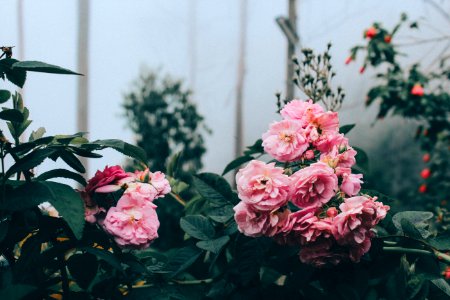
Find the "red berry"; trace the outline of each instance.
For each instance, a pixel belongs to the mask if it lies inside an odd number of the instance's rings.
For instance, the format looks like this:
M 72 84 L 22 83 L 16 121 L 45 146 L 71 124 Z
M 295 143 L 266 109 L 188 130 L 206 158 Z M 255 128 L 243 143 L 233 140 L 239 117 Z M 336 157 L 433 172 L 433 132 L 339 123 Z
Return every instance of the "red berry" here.
M 359 71 L 360 74 L 364 73 L 365 70 L 365 66 L 362 66 Z
M 423 132 L 423 136 L 428 136 L 429 131 L 427 130 L 429 129 L 425 129 Z
M 449 280 L 450 278 L 450 267 L 446 267 L 446 268 L 443 273 L 444 276 L 446 280 Z
M 425 153 L 423 156 L 423 158 L 422 158 L 425 163 L 429 162 L 430 160 L 430 154 L 429 153 Z
M 420 174 L 423 179 L 426 179 L 430 177 L 431 173 L 430 169 L 428 168 L 426 168 L 422 170 Z
M 369 27 L 366 31 L 365 33 L 365 37 L 369 39 L 372 39 L 377 33 L 377 29 L 373 27 Z
M 386 35 L 384 38 L 385 43 L 389 43 L 388 44 L 391 42 L 392 38 L 390 35 Z
M 422 184 L 419 188 L 419 192 L 421 193 L 425 193 L 427 190 L 427 185 L 426 184 Z
M 418 96 L 420 97 L 424 95 L 424 91 L 423 87 L 419 84 L 415 84 L 411 90 L 411 95 Z

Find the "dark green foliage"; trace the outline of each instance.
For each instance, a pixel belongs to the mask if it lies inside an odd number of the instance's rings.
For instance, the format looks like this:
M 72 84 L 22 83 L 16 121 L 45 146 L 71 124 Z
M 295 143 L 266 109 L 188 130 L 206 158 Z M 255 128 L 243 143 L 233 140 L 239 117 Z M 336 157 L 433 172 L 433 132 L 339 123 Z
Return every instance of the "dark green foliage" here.
M 151 170 L 164 170 L 169 157 L 180 151 L 183 152 L 179 164 L 179 170 L 181 174 L 195 171 L 202 168 L 201 157 L 205 152 L 203 135 L 209 131 L 203 123 L 203 117 L 198 114 L 196 106 L 191 99 L 191 92 L 183 88 L 183 81 L 173 80 L 167 76 L 163 78 L 155 72 L 143 72 L 130 92 L 125 95 L 124 106 L 128 124 L 137 137 L 137 145 L 144 149 L 148 159 L 148 164 Z

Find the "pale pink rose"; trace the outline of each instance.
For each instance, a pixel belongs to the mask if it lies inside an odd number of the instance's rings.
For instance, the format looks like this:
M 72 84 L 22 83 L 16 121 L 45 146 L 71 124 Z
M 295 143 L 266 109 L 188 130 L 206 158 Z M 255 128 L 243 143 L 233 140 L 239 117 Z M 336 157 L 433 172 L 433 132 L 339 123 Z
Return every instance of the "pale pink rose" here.
M 320 114 L 315 117 L 313 121 L 312 121 L 316 128 L 318 128 L 321 135 L 326 134 L 337 134 L 339 131 L 339 122 L 338 113 L 329 111 Z
M 336 145 L 338 149 L 344 149 L 342 148 L 348 147 L 348 139 L 344 137 L 344 135 L 343 134 L 333 133 L 327 133 L 329 134 L 324 134 L 322 135 L 314 141 L 313 146 L 322 153 L 327 153 L 331 151 Z
M 299 255 L 301 262 L 320 268 L 321 267 L 326 267 L 332 265 L 338 265 L 342 261 L 348 260 L 348 254 L 341 249 L 334 247 L 335 243 L 332 238 L 322 238 L 315 242 L 302 246 L 300 250 Z
M 278 122 L 271 123 L 269 130 L 262 135 L 263 141 L 262 145 L 265 151 L 279 161 L 283 162 L 292 161 L 299 159 L 309 146 L 305 135 L 300 123 L 292 120 L 285 120 Z
M 363 175 L 361 174 L 344 174 L 342 178 L 343 178 L 340 188 L 343 192 L 349 196 L 354 196 L 358 194 L 361 188 L 361 184 L 364 182 L 360 179 L 362 179 Z
M 356 196 L 358 197 L 347 198 L 339 207 L 341 211 L 333 220 L 333 235 L 340 245 L 360 245 L 369 237 L 371 237 L 371 229 L 381 220 L 386 216 L 389 206 L 384 205 L 380 202 L 375 201 L 377 197 L 371 198 L 364 196 Z
M 259 237 L 264 235 L 268 236 L 272 236 L 278 233 L 279 229 L 283 227 L 287 219 L 289 212 L 288 210 L 270 212 L 268 211 L 260 211 L 249 205 L 244 202 L 240 202 L 233 208 L 235 212 L 234 218 L 238 226 L 238 230 L 242 233 L 247 236 L 254 237 Z
M 327 218 L 323 219 L 319 219 L 318 214 L 320 213 L 320 209 L 314 207 L 310 207 L 290 214 L 284 227 L 279 230 L 279 234 L 276 236 L 276 240 L 281 244 L 295 245 L 298 244 L 305 245 L 316 240 L 319 236 L 328 237 L 331 235 L 331 228 L 332 224 L 331 219 Z
M 165 174 L 159 171 L 153 173 L 149 171 L 149 169 L 148 168 L 143 171 L 136 171 L 134 174 L 136 180 L 146 183 L 150 183 L 156 190 L 157 194 L 156 198 L 165 197 L 163 196 L 171 192 L 171 188 L 169 182 L 166 178 Z
M 146 201 L 151 202 L 155 199 L 157 198 L 158 192 L 156 188 L 150 184 L 149 183 L 133 182 L 135 183 L 130 183 L 127 185 L 127 189 L 125 190 L 124 195 L 126 194 L 140 201 Z
M 288 200 L 290 185 L 290 180 L 288 176 L 283 174 L 284 170 L 278 167 L 275 167 L 275 163 L 271 163 L 267 164 L 263 162 L 255 160 L 252 160 L 245 168 L 240 169 L 236 176 L 236 181 L 239 199 L 259 210 L 271 211 L 285 205 Z
M 318 207 L 326 203 L 335 195 L 338 188 L 338 180 L 332 168 L 323 163 L 317 162 L 296 172 L 290 177 L 291 181 L 291 202 L 300 208 L 313 207 Z
M 327 153 L 323 153 L 320 157 L 320 161 L 325 163 L 329 165 L 330 167 L 335 168 L 339 167 L 342 168 L 351 168 L 356 162 L 356 158 L 355 158 L 357 153 L 353 148 L 349 147 L 345 149 L 345 151 L 340 150 L 336 145 L 331 151 Z
M 88 182 L 87 186 L 84 188 L 87 193 L 95 192 L 99 188 L 108 185 L 116 185 L 117 182 L 125 178 L 130 177 L 130 174 L 126 173 L 120 166 L 115 166 L 109 167 L 107 165 L 103 171 L 98 170 L 95 174 L 95 176 L 91 178 Z
M 288 103 L 284 107 L 280 112 L 283 118 L 293 120 L 299 121 L 302 127 L 306 127 L 316 116 L 324 112 L 323 108 L 319 104 L 314 104 L 312 100 L 310 99 L 306 101 L 298 100 L 293 100 Z
M 116 207 L 111 207 L 101 224 L 105 230 L 107 232 L 113 236 L 117 244 L 122 247 L 128 247 L 142 249 L 148 247 L 152 241 L 158 237 L 159 220 L 155 210 L 155 206 L 151 203 L 147 201 L 144 201 L 138 197 L 133 197 L 133 194 L 124 194 L 119 200 Z

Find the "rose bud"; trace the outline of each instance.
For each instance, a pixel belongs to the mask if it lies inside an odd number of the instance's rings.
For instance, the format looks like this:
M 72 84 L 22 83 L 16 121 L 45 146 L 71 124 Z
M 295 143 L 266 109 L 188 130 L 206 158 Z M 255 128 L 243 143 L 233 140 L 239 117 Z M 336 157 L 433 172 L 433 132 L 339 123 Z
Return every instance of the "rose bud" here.
M 430 154 L 429 153 L 425 153 L 423 156 L 422 160 L 426 163 L 430 161 Z
M 391 42 L 392 38 L 390 35 L 386 35 L 384 38 L 385 43 L 389 43 L 388 44 Z
M 431 173 L 430 169 L 428 168 L 426 168 L 422 170 L 420 174 L 420 176 L 424 179 L 426 179 L 430 177 Z
M 337 211 L 336 207 L 331 207 L 327 209 L 326 214 L 327 216 L 332 218 L 338 215 L 338 209 Z
M 369 27 L 366 31 L 365 33 L 365 37 L 369 39 L 372 39 L 377 33 L 377 29 L 373 27 Z
M 411 95 L 418 96 L 420 97 L 424 95 L 424 91 L 423 87 L 419 84 L 415 84 L 411 90 Z
M 427 190 L 427 185 L 426 184 L 422 184 L 419 188 L 419 192 L 421 193 L 425 193 Z

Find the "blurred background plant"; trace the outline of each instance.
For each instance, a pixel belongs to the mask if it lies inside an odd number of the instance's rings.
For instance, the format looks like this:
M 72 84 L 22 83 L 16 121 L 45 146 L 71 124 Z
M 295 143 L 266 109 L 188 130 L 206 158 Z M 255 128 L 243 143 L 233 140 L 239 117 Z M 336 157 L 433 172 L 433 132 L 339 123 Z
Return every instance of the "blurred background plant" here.
M 160 70 L 155 71 L 143 70 L 131 89 L 124 96 L 124 102 L 125 116 L 131 129 L 135 135 L 137 145 L 145 151 L 148 159 L 147 163 L 151 170 L 161 170 L 183 182 L 191 183 L 191 176 L 203 167 L 202 158 L 206 150 L 204 142 L 204 135 L 212 133 L 206 125 L 203 117 L 199 113 L 196 105 L 192 99 L 192 92 L 183 86 L 182 80 L 172 78 L 168 75 L 162 75 Z M 161 223 L 159 231 L 160 237 L 154 244 L 158 248 L 166 249 L 182 243 L 182 234 L 178 225 L 178 221 L 183 212 L 179 203 L 163 199 L 157 201 Z M 188 199 L 193 195 L 188 187 L 181 192 L 183 197 Z M 174 161 L 175 165 L 168 173 L 169 157 L 178 156 Z M 136 169 L 136 162 L 128 161 L 129 169 Z
M 447 229 L 448 217 L 448 197 L 450 193 L 450 171 L 448 167 L 450 155 L 449 151 L 450 141 L 450 95 L 448 91 L 450 75 L 448 65 L 449 54 L 447 52 L 448 46 L 435 57 L 431 58 L 431 63 L 427 66 L 420 65 L 420 61 L 407 67 L 401 62 L 400 57 L 407 55 L 399 50 L 408 45 L 412 47 L 426 43 L 435 43 L 443 41 L 449 41 L 450 37 L 444 35 L 440 35 L 422 40 L 418 39 L 404 43 L 396 41 L 399 30 L 403 27 L 418 30 L 420 23 L 409 21 L 406 14 L 402 14 L 399 23 L 391 30 L 384 28 L 381 23 L 376 22 L 363 32 L 368 44 L 352 47 L 346 64 L 356 59 L 358 54 L 363 56 L 363 65 L 360 70 L 362 74 L 367 67 L 374 67 L 378 72 L 376 76 L 377 80 L 374 86 L 367 93 L 366 106 L 376 103 L 379 105 L 377 120 L 382 120 L 387 116 L 399 116 L 408 120 L 411 128 L 407 134 L 419 142 L 422 153 L 408 149 L 392 149 L 390 140 L 405 140 L 405 134 L 395 134 L 396 129 L 391 129 L 386 139 L 380 142 L 379 152 L 407 151 L 414 156 L 409 164 L 403 161 L 402 170 L 404 180 L 415 185 L 396 184 L 386 173 L 390 171 L 374 165 L 374 169 L 368 176 L 369 183 L 375 188 L 399 199 L 400 207 L 407 208 L 435 210 L 437 214 L 437 225 L 443 229 Z M 395 162 L 391 161 L 387 163 L 392 166 Z

